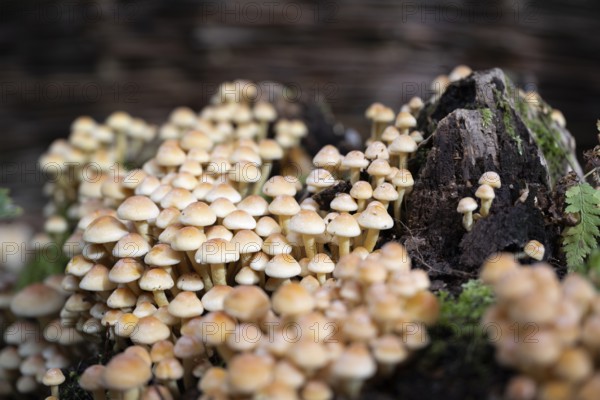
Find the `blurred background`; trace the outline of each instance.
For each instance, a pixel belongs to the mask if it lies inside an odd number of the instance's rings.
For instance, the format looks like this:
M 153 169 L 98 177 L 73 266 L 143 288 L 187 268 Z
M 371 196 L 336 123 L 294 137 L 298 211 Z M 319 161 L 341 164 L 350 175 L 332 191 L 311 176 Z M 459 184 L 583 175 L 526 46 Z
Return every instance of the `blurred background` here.
M 198 109 L 206 103 L 221 81 L 239 78 L 282 82 L 294 88 L 304 101 L 322 103 L 344 126 L 366 134 L 368 122 L 363 118 L 365 108 L 375 100 L 397 109 L 412 96 L 430 97 L 429 84 L 436 75 L 449 72 L 456 64 L 466 64 L 477 70 L 501 66 L 521 87 L 538 90 L 545 100 L 565 114 L 568 128 L 576 136 L 580 150 L 594 146 L 596 138 L 596 120 L 600 115 L 600 2 L 596 0 L 523 0 L 462 1 L 332 0 L 155 0 L 130 2 L 93 0 L 41 1 L 2 0 L 0 7 L 0 123 L 0 186 L 9 187 L 16 202 L 26 208 L 26 219 L 35 220 L 42 216 L 41 177 L 35 173 L 37 158 L 54 138 L 67 137 L 72 119 L 83 114 L 102 120 L 113 110 L 121 109 L 155 123 L 163 122 L 173 108 L 182 104 Z

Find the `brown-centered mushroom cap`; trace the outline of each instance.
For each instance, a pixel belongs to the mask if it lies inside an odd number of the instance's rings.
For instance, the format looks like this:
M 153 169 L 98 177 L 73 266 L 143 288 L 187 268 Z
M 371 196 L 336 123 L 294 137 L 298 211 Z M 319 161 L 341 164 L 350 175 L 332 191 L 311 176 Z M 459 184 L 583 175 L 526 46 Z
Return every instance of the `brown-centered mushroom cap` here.
M 124 236 L 128 234 L 129 232 L 121 222 L 112 216 L 101 216 L 93 221 L 84 231 L 83 239 L 87 242 L 92 243 L 105 243 L 116 242 Z
M 115 356 L 110 360 L 103 372 L 101 380 L 102 386 L 112 390 L 125 391 L 142 386 L 151 379 L 152 373 L 149 365 L 141 358 L 135 355 L 122 353 Z
M 157 218 L 160 211 L 154 202 L 149 198 L 145 196 L 136 196 L 138 195 L 129 197 L 123 201 L 117 210 L 118 217 L 125 220 L 134 221 L 143 221 Z
M 38 283 L 27 286 L 16 294 L 11 301 L 10 306 L 11 311 L 16 315 L 20 317 L 35 318 L 51 315 L 58 312 L 64 306 L 65 297 L 56 290 L 42 283 Z

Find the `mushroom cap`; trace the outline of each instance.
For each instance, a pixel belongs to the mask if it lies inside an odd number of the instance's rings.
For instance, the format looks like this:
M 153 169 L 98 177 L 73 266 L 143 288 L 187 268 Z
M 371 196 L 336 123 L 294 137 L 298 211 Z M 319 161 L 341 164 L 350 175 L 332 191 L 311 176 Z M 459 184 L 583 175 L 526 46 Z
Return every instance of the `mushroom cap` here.
M 89 243 L 105 243 L 116 242 L 124 236 L 128 234 L 129 232 L 121 222 L 112 216 L 100 216 L 88 225 L 84 232 L 83 239 Z
M 416 142 L 411 136 L 407 135 L 400 135 L 390 144 L 389 149 L 390 153 L 394 154 L 407 153 L 412 153 L 416 151 L 418 147 Z
M 201 300 L 206 310 L 210 312 L 221 311 L 223 310 L 223 305 L 225 297 L 234 289 L 230 286 L 220 285 L 215 285 L 202 296 Z
M 265 268 L 265 272 L 267 276 L 274 278 L 284 279 L 288 279 L 298 275 L 301 273 L 301 267 L 295 259 L 291 255 L 287 254 L 278 254 L 273 257 L 267 264 Z
M 233 233 L 223 226 L 221 225 L 217 225 L 206 228 L 206 235 L 208 240 L 217 239 L 221 239 L 226 241 L 230 241 L 234 237 Z
M 122 353 L 113 357 L 106 366 L 102 374 L 102 386 L 112 390 L 125 391 L 142 386 L 151 379 L 152 373 L 149 365 L 141 358 L 136 355 L 130 354 Z
M 87 368 L 80 377 L 78 381 L 79 386 L 83 389 L 87 391 L 94 391 L 103 389 L 101 379 L 102 376 L 106 367 L 102 365 L 97 364 L 91 366 Z
M 65 298 L 61 293 L 49 286 L 41 283 L 36 283 L 26 287 L 17 293 L 12 299 L 10 304 L 10 308 L 13 313 L 20 317 L 36 318 L 50 315 L 58 312 L 64 306 Z
M 464 213 L 471 212 L 476 210 L 478 206 L 477 202 L 472 198 L 470 197 L 465 197 L 460 200 L 457 207 L 457 212 L 462 213 Z
M 358 206 L 357 204 L 350 194 L 344 193 L 338 193 L 330 203 L 330 208 L 336 211 L 341 212 L 353 212 L 357 210 Z
M 408 129 L 416 127 L 417 122 L 414 116 L 410 114 L 411 113 L 405 111 L 401 111 L 397 116 L 395 122 L 395 126 L 399 128 L 400 129 Z
M 139 285 L 142 290 L 151 291 L 156 291 L 167 290 L 173 287 L 174 283 L 173 279 L 169 273 L 165 269 L 161 268 L 152 268 L 146 270 L 143 274 L 139 281 Z
M 277 160 L 282 158 L 284 154 L 282 147 L 275 140 L 271 139 L 262 139 L 259 144 L 259 154 L 262 159 L 266 161 L 270 161 Z
M 292 251 L 292 247 L 287 238 L 280 233 L 275 233 L 266 238 L 262 245 L 262 249 L 267 255 L 274 256 L 278 254 L 290 254 Z
M 294 315 L 301 315 L 312 311 L 316 305 L 313 297 L 309 291 L 302 285 L 298 283 L 293 282 L 288 284 L 280 286 L 274 293 L 272 298 L 273 310 L 278 314 L 283 316 Z
M 391 142 L 400 135 L 400 133 L 396 127 L 392 126 L 388 126 L 382 133 L 381 139 L 385 142 L 386 142 L 390 143 Z
M 341 163 L 342 167 L 347 168 L 356 168 L 363 169 L 367 167 L 369 163 L 368 158 L 367 160 L 363 152 L 357 150 L 353 150 L 346 154 L 346 156 L 342 159 Z
M 166 339 L 171 335 L 171 331 L 167 325 L 162 322 L 157 318 L 153 316 L 147 316 L 139 319 L 135 329 L 131 335 L 131 340 L 135 343 L 146 344 L 152 344 Z M 110 367 L 110 362 L 107 368 L 108 370 Z
M 239 260 L 240 254 L 234 243 L 221 239 L 209 239 L 201 245 L 195 255 L 196 262 L 210 264 L 217 264 L 233 262 Z
M 241 254 L 246 254 L 260 252 L 264 241 L 252 230 L 239 230 L 234 236 L 231 240 L 231 243 L 234 244 Z
M 93 266 L 95 264 L 92 262 L 87 260 L 83 255 L 79 254 L 74 256 L 68 263 L 65 272 L 68 274 L 80 277 L 84 276 Z
M 173 187 L 162 197 L 160 199 L 160 205 L 163 209 L 165 208 L 174 207 L 180 210 L 184 209 L 189 205 L 197 201 L 196 199 L 190 191 L 182 188 Z M 154 194 L 151 195 L 151 199 Z
M 392 217 L 388 214 L 386 209 L 379 205 L 371 205 L 362 212 L 358 218 L 358 222 L 362 228 L 371 229 L 383 230 L 390 229 L 394 223 Z
M 540 242 L 536 240 L 530 240 L 525 246 L 524 251 L 528 256 L 538 261 L 540 261 L 544 258 L 545 250 L 545 249 L 544 245 Z
M 331 173 L 325 169 L 319 169 L 315 169 L 311 171 L 308 175 L 306 179 L 306 184 L 319 188 L 329 187 L 335 184 L 335 179 Z
M 268 210 L 271 214 L 279 216 L 292 216 L 300 212 L 301 209 L 294 197 L 286 195 L 279 195 L 274 198 L 272 202 L 268 206 Z
M 355 237 L 359 236 L 362 232 L 361 228 L 356 220 L 353 216 L 349 214 L 344 212 L 335 217 L 327 226 L 327 233 L 337 236 L 346 237 Z
M 264 198 L 258 195 L 250 195 L 246 197 L 241 201 L 237 205 L 237 209 L 245 212 L 254 217 L 262 216 L 266 214 L 268 210 L 269 204 Z
M 485 184 L 486 184 L 496 189 L 501 187 L 501 180 L 499 174 L 495 172 L 491 171 L 486 171 L 480 178 L 478 182 L 480 185 Z
M 341 161 L 342 157 L 338 149 L 334 146 L 330 145 L 326 145 L 321 148 L 313 158 L 313 165 L 317 168 L 337 168 Z
M 304 235 L 318 235 L 324 233 L 326 228 L 325 223 L 321 217 L 315 211 L 309 210 L 301 210 L 299 213 L 292 217 L 289 223 L 289 228 L 293 231 L 297 232 Z
M 223 225 L 228 229 L 236 231 L 239 230 L 244 229 L 253 230 L 256 226 L 256 221 L 251 215 L 244 211 L 240 210 L 235 210 L 227 215 L 223 220 Z
M 378 159 L 382 159 L 389 160 L 389 154 L 387 146 L 383 142 L 379 141 L 373 141 L 367 148 L 365 151 L 365 157 L 370 160 Z
M 241 201 L 242 197 L 239 192 L 230 185 L 226 183 L 221 183 L 208 192 L 205 197 L 206 201 L 212 202 L 219 198 L 225 198 L 229 200 L 233 203 L 237 203 Z
M 483 184 L 479 186 L 480 187 L 476 190 L 475 195 L 476 197 L 483 200 L 491 200 L 495 198 L 495 196 L 494 189 L 490 186 L 486 184 Z
M 263 237 L 267 237 L 275 233 L 281 233 L 281 228 L 277 222 L 272 218 L 268 216 L 265 216 L 260 218 L 257 222 L 257 226 L 255 227 L 255 231 L 259 236 Z
M 277 112 L 275 108 L 271 103 L 260 101 L 254 105 L 252 112 L 255 118 L 260 121 L 265 121 L 269 122 L 274 121 L 277 117 Z
M 457 65 L 451 72 L 448 77 L 448 78 L 450 82 L 454 82 L 462 79 L 467 77 L 472 74 L 472 69 L 469 67 L 465 65 Z
M 294 183 L 290 180 L 282 176 L 277 175 L 268 179 L 263 186 L 262 189 L 263 194 L 272 197 L 281 196 L 279 195 L 295 196 L 297 190 Z
M 322 253 L 318 253 L 309 261 L 308 266 L 308 271 L 315 273 L 323 273 L 325 274 L 332 273 L 335 268 L 335 264 L 327 254 Z
M 112 290 L 116 288 L 116 283 L 109 281 L 109 270 L 106 266 L 99 264 L 95 264 L 86 274 L 82 279 L 79 284 L 80 289 L 94 292 L 99 291 L 103 291 Z
M 256 286 L 237 286 L 226 295 L 223 302 L 223 310 L 229 315 L 241 321 L 250 322 L 255 321 L 263 317 L 270 308 L 270 300 L 266 293 L 260 288 Z
M 115 283 L 127 283 L 132 282 L 140 278 L 145 267 L 138 261 L 132 258 L 123 258 L 117 261 L 117 262 L 109 272 L 109 280 Z
M 172 249 L 170 245 L 162 243 L 160 243 L 153 246 L 151 250 L 146 254 L 144 258 L 144 262 L 149 265 L 153 265 L 162 267 L 175 265 L 181 262 L 182 255 L 176 251 Z
M 210 207 L 218 218 L 223 218 L 232 212 L 237 210 L 236 206 L 227 198 L 222 197 L 216 199 L 211 203 Z
M 399 196 L 398 193 L 392 185 L 388 182 L 384 182 L 376 187 L 373 192 L 373 196 L 376 200 L 385 201 L 391 202 L 397 200 Z
M 181 215 L 179 216 L 179 220 L 182 224 L 186 225 L 202 227 L 211 225 L 216 222 L 217 217 L 214 211 L 210 206 L 203 202 L 198 201 L 190 204 L 181 211 Z
M 378 158 L 378 159 L 373 160 L 367 169 L 367 173 L 372 176 L 386 176 L 391 173 L 391 168 L 387 160 Z
M 140 235 L 136 233 L 129 233 L 121 238 L 116 244 L 113 249 L 112 254 L 115 257 L 119 258 L 130 257 L 135 258 L 144 256 L 150 250 L 150 246 L 148 242 Z
M 399 188 L 408 188 L 414 186 L 414 180 L 412 175 L 409 170 L 403 169 L 399 169 L 394 176 L 392 180 L 393 185 Z
M 168 310 L 170 314 L 178 318 L 191 318 L 202 315 L 204 308 L 201 301 L 194 292 L 187 291 L 182 291 L 169 303 Z
M 233 392 L 243 395 L 250 395 L 257 392 L 271 383 L 274 377 L 273 370 L 273 362 L 269 357 L 247 353 L 243 353 L 233 358 L 228 367 L 227 381 L 229 386 Z
M 333 363 L 332 372 L 334 376 L 343 379 L 358 379 L 365 380 L 373 376 L 376 371 L 376 365 L 365 344 L 361 343 L 353 343 L 347 347 L 337 360 Z
M 183 291 L 187 291 L 198 292 L 204 289 L 204 284 L 199 274 L 195 273 L 184 273 L 178 277 L 176 284 L 177 288 Z
M 350 191 L 350 195 L 354 198 L 360 200 L 366 200 L 371 198 L 373 194 L 373 190 L 371 184 L 365 181 L 356 181 L 353 185 Z
M 132 221 L 144 221 L 157 218 L 160 212 L 158 207 L 149 197 L 136 195 L 126 198 L 117 209 L 117 214 L 119 218 Z
M 196 251 L 200 246 L 203 242 L 207 240 L 206 236 L 204 233 L 194 226 L 187 226 L 178 230 L 171 242 L 171 246 L 173 250 L 180 251 Z
M 181 165 L 186 159 L 186 153 L 179 146 L 177 142 L 169 141 L 165 141 L 159 147 L 156 154 L 155 159 L 157 163 L 161 166 L 166 167 L 173 167 Z

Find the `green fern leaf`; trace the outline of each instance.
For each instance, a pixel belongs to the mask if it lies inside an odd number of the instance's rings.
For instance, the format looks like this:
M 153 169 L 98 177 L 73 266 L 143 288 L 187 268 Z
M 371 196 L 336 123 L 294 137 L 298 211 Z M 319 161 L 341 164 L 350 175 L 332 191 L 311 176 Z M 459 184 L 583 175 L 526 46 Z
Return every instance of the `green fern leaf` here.
M 587 183 L 583 182 L 572 187 L 566 192 L 566 205 L 565 212 L 574 214 L 578 216 L 579 222 L 577 225 L 567 228 L 563 233 L 563 249 L 566 255 L 568 265 L 571 270 L 575 269 L 584 264 L 585 260 L 593 251 L 599 247 L 600 233 L 600 192 Z

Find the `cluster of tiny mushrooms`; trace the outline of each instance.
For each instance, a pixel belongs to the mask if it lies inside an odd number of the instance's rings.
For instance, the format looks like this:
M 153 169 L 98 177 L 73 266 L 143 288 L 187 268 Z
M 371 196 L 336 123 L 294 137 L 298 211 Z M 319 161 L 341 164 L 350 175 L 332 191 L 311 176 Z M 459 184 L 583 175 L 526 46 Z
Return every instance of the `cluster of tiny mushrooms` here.
M 544 262 L 528 266 L 520 266 L 513 254 L 498 254 L 487 260 L 483 266 L 480 277 L 483 282 L 492 286 L 497 303 L 488 309 L 482 323 L 491 343 L 496 347 L 496 358 L 500 364 L 516 369 L 521 374 L 511 379 L 506 389 L 506 398 L 510 400 L 566 399 L 592 400 L 600 398 L 600 372 L 598 368 L 600 344 L 600 296 L 591 282 L 582 276 L 574 273 L 568 274 L 561 282 L 552 267 Z
M 73 366 L 89 348 L 99 349 L 108 337 L 113 355 L 107 365 L 92 364 L 78 378 L 77 385 L 95 398 L 175 399 L 196 386 L 202 399 L 254 398 L 269 399 L 329 399 L 340 393 L 357 396 L 363 383 L 376 374 L 387 374 L 428 342 L 426 327 L 437 321 L 438 305 L 425 271 L 413 269 L 404 246 L 392 241 L 376 250 L 380 231 L 390 229 L 402 216 L 402 207 L 415 183 L 407 165 L 424 138 L 414 127 L 424 101 L 415 97 L 398 112 L 376 102 L 365 111 L 373 126 L 364 152 L 354 150 L 343 156 L 333 145 L 324 146 L 312 159 L 312 170 L 299 173 L 288 155 L 309 132 L 303 121 L 279 118 L 275 107 L 266 100 L 255 101 L 252 82 L 236 81 L 223 84 L 211 103 L 198 114 L 184 107 L 173 110 L 168 122 L 158 128 L 122 112 L 112 113 L 103 125 L 85 116 L 75 120 L 69 140 L 56 140 L 40 160 L 40 167 L 53 178 L 44 190 L 53 199 L 46 208 L 45 234 L 34 239 L 39 247 L 68 235 L 62 250 L 71 258 L 63 275 L 52 276 L 17 293 L 3 290 L 1 308 L 12 315 L 0 356 L 0 393 L 39 394 L 40 384 L 51 387 L 51 399 L 60 398 L 59 386 L 66 381 L 62 371 Z M 481 200 L 480 213 L 473 215 L 478 205 L 472 198 L 462 199 L 457 207 L 469 232 L 475 219 L 487 217 L 500 180 L 497 173 L 486 172 L 475 195 Z M 325 211 L 311 196 L 345 180 L 351 184 L 350 193 L 338 193 Z M 157 149 L 141 169 L 127 170 L 122 165 L 150 146 Z M 437 97 L 444 91 L 438 83 L 460 80 L 472 72 L 463 66 L 433 82 Z M 525 254 L 536 259 L 543 257 L 543 246 L 534 240 L 525 247 Z M 216 356 L 227 364 L 224 368 L 210 364 Z

